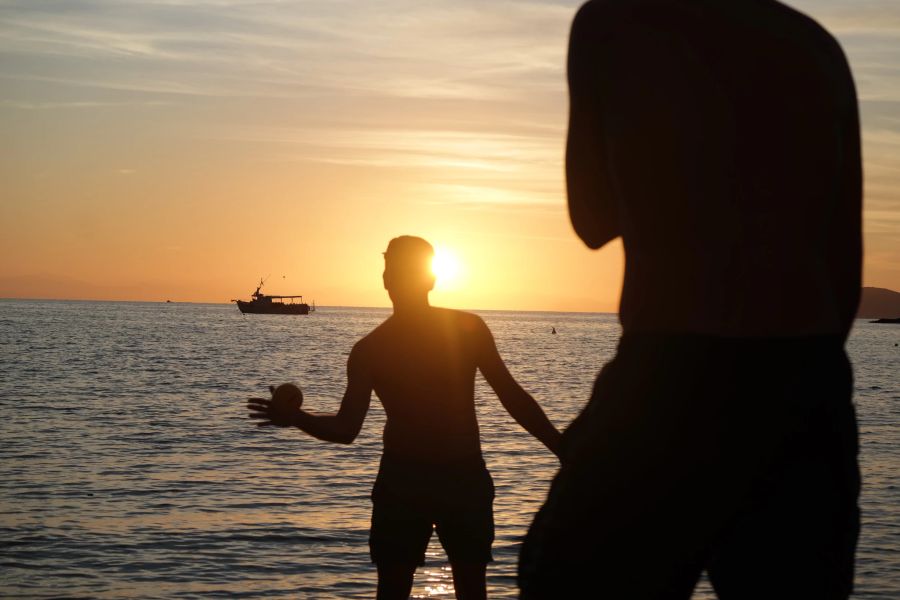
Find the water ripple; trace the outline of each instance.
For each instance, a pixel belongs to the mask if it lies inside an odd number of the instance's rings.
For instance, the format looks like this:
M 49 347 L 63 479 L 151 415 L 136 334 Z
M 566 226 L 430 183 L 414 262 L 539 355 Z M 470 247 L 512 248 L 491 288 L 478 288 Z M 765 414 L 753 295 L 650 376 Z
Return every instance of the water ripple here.
M 375 402 L 358 441 L 349 447 L 328 445 L 293 431 L 256 429 L 246 421 L 245 397 L 265 393 L 269 382 L 300 381 L 310 410 L 336 411 L 345 383 L 345 359 L 353 343 L 387 316 L 384 310 L 324 309 L 308 318 L 242 317 L 233 306 L 170 304 L 0 301 L 0 569 L 0 596 L 40 598 L 372 598 L 376 575 L 368 559 L 369 496 L 379 457 L 384 412 Z M 900 598 L 900 562 L 895 551 L 900 519 L 900 446 L 896 424 L 900 419 L 898 329 L 859 323 L 848 345 L 855 364 L 865 486 L 863 504 L 865 524 L 859 550 L 857 598 Z M 555 423 L 563 427 L 574 417 L 590 393 L 596 371 L 614 354 L 619 328 L 613 316 L 548 313 L 484 312 L 513 375 L 537 398 Z M 508 416 L 485 383 L 478 379 L 476 398 L 485 456 L 497 486 L 495 561 L 488 570 L 492 598 L 514 598 L 516 557 L 525 530 L 544 497 L 556 467 L 555 460 Z M 417 572 L 413 597 L 451 598 L 453 587 L 446 558 L 435 536 L 427 549 L 428 564 Z M 694 598 L 714 597 L 705 582 Z

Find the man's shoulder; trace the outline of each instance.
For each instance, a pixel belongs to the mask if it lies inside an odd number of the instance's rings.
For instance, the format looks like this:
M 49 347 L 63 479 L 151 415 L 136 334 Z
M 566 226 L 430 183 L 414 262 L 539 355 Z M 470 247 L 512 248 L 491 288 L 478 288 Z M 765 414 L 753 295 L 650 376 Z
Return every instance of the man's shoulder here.
M 582 25 L 590 25 L 592 29 L 604 23 L 607 23 L 619 16 L 623 10 L 627 10 L 630 3 L 626 0 L 589 0 L 579 7 L 574 18 L 574 22 L 575 26 Z
M 464 330 L 476 330 L 486 327 L 482 318 L 475 314 L 470 312 L 454 309 L 434 307 L 435 315 L 440 319 Z
M 390 336 L 390 328 L 391 318 L 389 318 L 356 342 L 353 347 L 351 352 L 357 354 L 377 350 L 378 345 L 384 340 L 386 336 Z
M 802 35 L 809 39 L 817 41 L 825 46 L 839 48 L 837 40 L 814 18 L 794 8 L 779 2 L 774 1 L 766 3 L 767 13 L 773 20 L 777 20 L 779 26 L 793 35 Z
M 594 40 L 631 28 L 657 27 L 660 22 L 677 29 L 677 23 L 690 21 L 708 23 L 710 35 L 733 29 L 738 35 L 745 35 L 748 30 L 761 33 L 759 39 L 782 45 L 785 52 L 813 52 L 839 62 L 846 61 L 843 52 L 837 40 L 816 20 L 800 11 L 775 0 L 731 0 L 724 2 L 717 0 L 689 3 L 677 0 L 588 0 L 578 9 L 573 22 L 572 35 Z
M 762 19 L 776 22 L 783 27 L 804 29 L 808 32 L 829 39 L 834 38 L 813 18 L 796 9 L 774 0 L 763 2 L 756 0 L 731 0 L 725 4 L 717 0 L 686 4 L 680 0 L 589 0 L 580 6 L 575 15 L 575 23 L 583 22 L 596 26 L 624 17 L 638 17 L 640 22 L 649 22 L 642 18 L 650 15 L 681 14 L 690 14 L 711 21 L 717 18 L 739 15 L 750 20 Z
M 656 13 L 677 5 L 677 0 L 589 0 L 580 6 L 575 16 L 575 22 L 591 22 L 595 25 L 610 22 L 623 17 L 634 16 L 651 13 Z

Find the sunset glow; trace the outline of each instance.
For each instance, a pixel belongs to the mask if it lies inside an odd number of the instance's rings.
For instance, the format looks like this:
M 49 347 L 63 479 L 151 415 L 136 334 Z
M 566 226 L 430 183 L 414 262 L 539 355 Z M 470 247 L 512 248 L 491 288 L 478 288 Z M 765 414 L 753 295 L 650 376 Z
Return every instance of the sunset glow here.
M 619 242 L 592 253 L 573 234 L 567 215 L 563 164 L 567 110 L 565 66 L 569 25 L 580 0 L 542 0 L 524 3 L 487 3 L 465 0 L 423 3 L 242 2 L 170 1 L 124 2 L 71 0 L 61 12 L 56 4 L 19 0 L 0 4 L 0 41 L 4 51 L 0 119 L 5 148 L 0 174 L 0 297 L 220 302 L 249 295 L 261 274 L 285 274 L 274 293 L 301 294 L 323 305 L 386 306 L 390 303 L 380 283 L 380 252 L 395 235 L 420 235 L 453 253 L 440 267 L 433 302 L 459 308 L 616 311 L 624 259 Z M 865 210 L 865 285 L 900 289 L 900 74 L 900 6 L 893 0 L 874 0 L 861 7 L 851 0 L 791 2 L 820 21 L 843 43 L 856 77 L 862 108 L 866 187 Z
M 436 248 L 431 268 L 436 277 L 436 289 L 452 289 L 457 282 L 460 275 L 461 267 L 459 260 L 453 252 L 445 248 Z

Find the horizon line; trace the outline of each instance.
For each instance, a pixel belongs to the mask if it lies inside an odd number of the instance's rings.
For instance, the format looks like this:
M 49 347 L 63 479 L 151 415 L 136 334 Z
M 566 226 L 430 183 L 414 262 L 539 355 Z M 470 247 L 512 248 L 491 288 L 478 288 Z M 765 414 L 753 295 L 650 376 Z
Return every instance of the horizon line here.
M 88 302 L 121 303 L 170 304 L 189 304 L 222 306 L 234 304 L 236 301 L 220 302 L 206 302 L 175 300 L 127 300 L 105 299 L 67 298 L 38 298 L 8 297 L 0 296 L 0 301 L 57 302 Z M 517 312 L 540 313 L 575 314 L 619 315 L 618 311 L 556 310 L 530 310 L 494 308 L 468 308 L 453 308 L 453 310 L 488 312 Z M 361 309 L 392 310 L 393 306 L 321 305 L 316 305 L 317 310 L 321 308 L 338 308 Z M 435 306 L 437 308 L 447 308 L 449 307 Z

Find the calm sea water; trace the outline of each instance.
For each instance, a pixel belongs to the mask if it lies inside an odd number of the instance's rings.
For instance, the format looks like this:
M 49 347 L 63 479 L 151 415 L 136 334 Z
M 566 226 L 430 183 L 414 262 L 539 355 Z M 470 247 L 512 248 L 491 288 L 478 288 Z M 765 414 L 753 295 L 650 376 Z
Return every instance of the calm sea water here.
M 0 302 L 0 597 L 174 598 L 223 597 L 372 598 L 376 576 L 368 557 L 369 494 L 377 466 L 384 413 L 375 401 L 358 440 L 350 447 L 325 444 L 294 430 L 258 429 L 247 420 L 244 405 L 247 396 L 265 393 L 267 384 L 296 380 L 304 389 L 309 410 L 336 411 L 345 383 L 345 359 L 353 343 L 389 315 L 386 310 L 322 308 L 310 317 L 241 316 L 234 305 L 19 301 Z M 857 598 L 900 598 L 900 494 L 898 478 L 900 471 L 900 327 L 859 322 L 848 345 L 855 369 L 862 447 L 864 528 L 859 548 Z M 620 330 L 614 315 L 488 312 L 484 315 L 513 374 L 535 396 L 558 427 L 566 426 L 586 401 L 597 370 L 613 355 Z M 489 568 L 489 592 L 493 598 L 516 597 L 515 565 L 520 538 L 545 495 L 556 461 L 508 416 L 482 381 L 478 382 L 477 401 L 485 457 L 497 485 L 495 562 Z M 414 597 L 453 598 L 449 566 L 435 536 L 429 548 L 427 565 L 416 574 Z M 702 583 L 694 598 L 712 598 L 708 585 Z

